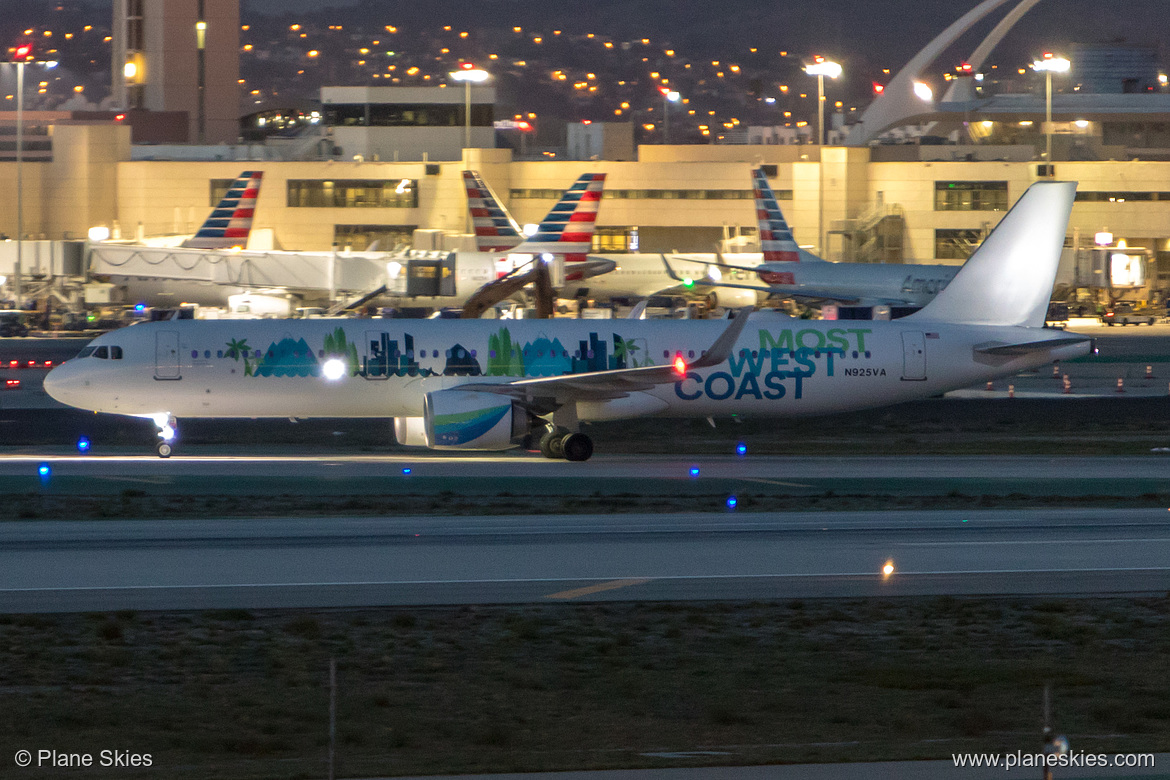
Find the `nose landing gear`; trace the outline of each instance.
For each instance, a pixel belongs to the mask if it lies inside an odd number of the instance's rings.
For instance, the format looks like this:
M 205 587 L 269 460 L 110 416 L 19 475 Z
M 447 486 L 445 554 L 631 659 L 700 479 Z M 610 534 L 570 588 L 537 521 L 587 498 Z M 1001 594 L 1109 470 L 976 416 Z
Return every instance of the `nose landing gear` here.
M 164 421 L 161 415 L 153 419 L 158 429 L 157 434 L 159 438 L 155 446 L 156 452 L 160 458 L 169 458 L 173 451 L 175 442 L 177 438 L 178 428 L 176 419 L 172 416 L 167 416 Z

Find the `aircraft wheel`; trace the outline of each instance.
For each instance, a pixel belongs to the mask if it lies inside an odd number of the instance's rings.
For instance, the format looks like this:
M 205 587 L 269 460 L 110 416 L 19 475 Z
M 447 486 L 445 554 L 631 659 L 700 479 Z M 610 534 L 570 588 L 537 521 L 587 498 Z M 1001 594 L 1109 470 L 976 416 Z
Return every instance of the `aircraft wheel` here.
M 561 439 L 561 448 L 563 452 L 563 456 L 570 461 L 581 462 L 589 459 L 593 452 L 593 444 L 590 438 L 584 434 L 578 433 L 572 433 Z
M 169 458 L 171 455 L 173 450 L 172 445 L 164 441 L 160 441 L 156 446 L 156 450 L 159 457 L 164 458 Z
M 564 434 L 555 430 L 550 429 L 540 438 L 539 447 L 541 454 L 545 457 L 553 460 L 562 456 L 554 452 L 553 447 L 554 442 L 559 443 Z

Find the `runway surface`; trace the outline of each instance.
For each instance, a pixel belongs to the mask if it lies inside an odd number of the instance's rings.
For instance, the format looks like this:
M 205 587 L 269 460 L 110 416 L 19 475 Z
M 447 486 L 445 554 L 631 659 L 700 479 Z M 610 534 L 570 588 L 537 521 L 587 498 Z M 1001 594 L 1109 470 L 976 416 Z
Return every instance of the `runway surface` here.
M 0 613 L 64 611 L 572 602 L 586 600 L 710 600 L 923 595 L 1163 593 L 1170 589 L 1170 511 L 1078 509 L 1073 510 L 719 514 L 684 513 L 594 516 L 342 518 L 141 521 L 11 522 L 0 525 Z M 890 577 L 881 573 L 887 562 L 895 567 Z
M 424 451 L 407 455 L 301 456 L 178 456 L 163 460 L 152 455 L 114 456 L 38 456 L 34 454 L 0 454 L 0 493 L 19 494 L 33 492 L 58 495 L 118 494 L 129 488 L 154 495 L 223 494 L 229 491 L 243 495 L 384 496 L 453 492 L 459 495 L 548 495 L 555 498 L 576 495 L 689 495 L 743 492 L 797 495 L 944 495 L 955 491 L 969 495 L 1136 496 L 1170 491 L 1170 452 L 1133 456 L 807 456 L 596 456 L 583 464 L 549 460 L 527 453 L 448 456 Z
M 671 769 L 622 770 L 508 774 L 416 777 L 398 780 L 540 780 L 545 777 L 551 780 L 938 780 L 942 778 L 962 778 L 966 780 L 988 780 L 1013 775 L 1002 768 L 956 767 L 953 760 L 828 764 L 817 764 Z M 1148 768 L 1072 767 L 1056 769 L 1056 776 L 1062 778 L 1111 778 L 1117 780 L 1125 778 L 1170 779 L 1170 754 L 1152 754 L 1154 766 Z M 1013 774 L 1025 777 L 1035 776 L 1031 769 L 1017 768 Z

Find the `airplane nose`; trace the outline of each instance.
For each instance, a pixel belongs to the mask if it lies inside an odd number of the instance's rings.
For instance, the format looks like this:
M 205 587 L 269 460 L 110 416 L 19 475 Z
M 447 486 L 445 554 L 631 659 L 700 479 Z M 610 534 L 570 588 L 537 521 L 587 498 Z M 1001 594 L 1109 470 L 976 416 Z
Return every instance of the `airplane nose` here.
M 43 387 L 46 393 L 55 400 L 68 405 L 72 405 L 70 398 L 74 394 L 70 391 L 75 389 L 77 382 L 76 373 L 71 366 L 64 364 L 51 369 L 43 381 Z

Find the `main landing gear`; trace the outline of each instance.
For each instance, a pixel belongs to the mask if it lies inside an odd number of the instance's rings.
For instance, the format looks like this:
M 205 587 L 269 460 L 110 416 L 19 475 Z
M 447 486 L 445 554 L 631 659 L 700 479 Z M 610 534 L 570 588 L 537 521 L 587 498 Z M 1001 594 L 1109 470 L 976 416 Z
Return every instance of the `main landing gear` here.
M 540 450 L 543 456 L 550 459 L 564 459 L 578 462 L 588 460 L 593 453 L 593 443 L 587 435 L 577 432 L 572 432 L 560 427 L 551 427 L 540 439 Z

